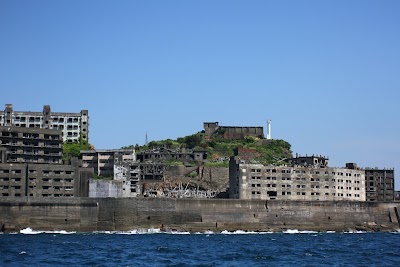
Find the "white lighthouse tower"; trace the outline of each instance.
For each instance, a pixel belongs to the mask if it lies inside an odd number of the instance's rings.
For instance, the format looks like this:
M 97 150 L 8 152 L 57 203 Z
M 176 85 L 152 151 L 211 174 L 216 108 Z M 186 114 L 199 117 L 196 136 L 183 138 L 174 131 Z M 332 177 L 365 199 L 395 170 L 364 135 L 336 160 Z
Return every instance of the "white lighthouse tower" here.
M 268 140 L 271 139 L 271 121 L 269 118 L 267 121 L 267 137 L 266 137 Z

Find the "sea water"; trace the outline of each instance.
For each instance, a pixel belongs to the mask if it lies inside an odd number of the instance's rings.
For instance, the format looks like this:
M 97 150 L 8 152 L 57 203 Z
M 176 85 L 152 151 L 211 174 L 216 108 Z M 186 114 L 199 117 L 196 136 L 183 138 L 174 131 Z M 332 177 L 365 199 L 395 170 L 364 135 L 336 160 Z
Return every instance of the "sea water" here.
M 134 230 L 126 232 L 109 232 L 81 233 L 61 231 L 53 232 L 38 232 L 28 228 L 13 234 L 0 234 L 0 266 L 247 266 L 400 266 L 400 232 L 386 233 L 346 232 L 341 233 L 288 230 L 282 233 L 262 232 L 247 232 L 243 231 L 214 233 L 214 232 L 195 233 L 183 232 L 163 232 L 158 229 L 148 230 Z

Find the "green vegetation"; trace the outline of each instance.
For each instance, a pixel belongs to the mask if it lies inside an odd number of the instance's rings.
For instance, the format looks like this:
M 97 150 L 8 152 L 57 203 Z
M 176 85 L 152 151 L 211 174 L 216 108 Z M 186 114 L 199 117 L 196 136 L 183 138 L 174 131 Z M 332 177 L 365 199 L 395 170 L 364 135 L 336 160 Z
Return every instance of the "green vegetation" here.
M 205 140 L 203 132 L 199 132 L 190 136 L 181 137 L 176 140 L 169 139 L 149 142 L 147 146 L 140 146 L 136 145 L 135 148 L 138 151 L 148 150 L 147 149 L 164 147 L 164 148 L 176 150 L 184 148 L 195 150 L 204 150 L 208 151 L 208 161 L 204 166 L 219 166 L 228 167 L 229 162 L 222 160 L 234 155 L 234 149 L 241 147 L 254 150 L 258 152 L 258 156 L 254 159 L 258 162 L 264 164 L 283 164 L 284 159 L 292 157 L 291 145 L 287 142 L 283 140 L 272 140 L 260 139 L 255 137 L 249 136 L 243 139 L 233 140 L 223 139 L 220 134 L 217 134 L 209 140 Z M 165 162 L 170 165 L 181 165 L 180 161 Z
M 86 141 L 81 138 L 80 137 L 79 142 L 72 143 L 64 142 L 63 145 L 63 160 L 64 162 L 68 161 L 73 157 L 79 157 L 80 155 L 80 151 L 83 150 L 89 150 L 90 148 L 90 144 Z
M 113 180 L 113 176 L 100 176 L 96 173 L 95 172 L 93 178 L 96 179 L 111 180 Z
M 166 163 L 167 165 L 172 166 L 179 166 L 183 165 L 183 162 L 175 160 L 167 160 Z

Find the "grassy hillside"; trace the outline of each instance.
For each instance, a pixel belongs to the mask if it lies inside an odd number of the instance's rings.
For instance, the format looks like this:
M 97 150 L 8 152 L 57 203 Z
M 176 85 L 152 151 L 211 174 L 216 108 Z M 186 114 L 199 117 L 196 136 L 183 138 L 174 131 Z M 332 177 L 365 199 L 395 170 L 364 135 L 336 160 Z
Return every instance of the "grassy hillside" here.
M 283 140 L 272 140 L 260 139 L 253 137 L 247 137 L 241 140 L 230 140 L 224 139 L 219 136 L 215 136 L 209 140 L 205 140 L 202 132 L 200 132 L 195 134 L 179 138 L 175 140 L 170 139 L 158 141 L 153 141 L 148 144 L 148 146 L 140 146 L 136 145 L 135 148 L 138 151 L 145 150 L 151 148 L 163 147 L 177 150 L 183 148 L 194 150 L 207 150 L 209 154 L 209 163 L 206 165 L 213 166 L 223 166 L 228 165 L 226 161 L 221 163 L 221 159 L 229 157 L 234 154 L 234 149 L 238 147 L 242 147 L 257 150 L 260 154 L 260 156 L 256 158 L 256 161 L 263 164 L 281 164 L 283 159 L 292 157 L 291 145 L 287 142 Z

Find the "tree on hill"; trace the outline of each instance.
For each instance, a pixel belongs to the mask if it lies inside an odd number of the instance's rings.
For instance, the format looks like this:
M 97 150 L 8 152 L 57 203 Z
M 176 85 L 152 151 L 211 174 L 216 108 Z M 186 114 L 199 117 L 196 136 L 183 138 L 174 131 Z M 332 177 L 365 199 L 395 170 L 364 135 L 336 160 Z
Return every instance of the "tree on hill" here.
M 64 162 L 68 161 L 73 157 L 80 157 L 80 151 L 83 150 L 87 150 L 94 149 L 94 147 L 87 142 L 89 141 L 84 140 L 80 137 L 78 142 L 68 143 L 69 142 L 64 142 L 63 145 L 63 160 Z
M 195 134 L 177 138 L 176 140 L 169 139 L 157 141 L 152 141 L 148 143 L 148 146 L 143 146 L 135 147 L 136 151 L 145 150 L 149 148 L 160 148 L 162 147 L 177 150 L 182 148 L 193 149 L 203 149 L 208 151 L 209 165 L 222 166 L 227 166 L 227 163 L 223 164 L 219 162 L 212 163 L 212 161 L 218 161 L 222 158 L 226 158 L 234 155 L 234 148 L 242 147 L 256 150 L 261 155 L 254 160 L 263 164 L 282 164 L 284 159 L 292 157 L 291 145 L 287 142 L 283 140 L 274 140 L 260 139 L 256 137 L 248 136 L 243 139 L 225 139 L 220 136 L 216 136 L 209 140 L 205 140 L 202 131 Z

